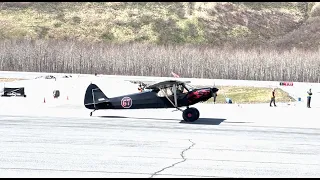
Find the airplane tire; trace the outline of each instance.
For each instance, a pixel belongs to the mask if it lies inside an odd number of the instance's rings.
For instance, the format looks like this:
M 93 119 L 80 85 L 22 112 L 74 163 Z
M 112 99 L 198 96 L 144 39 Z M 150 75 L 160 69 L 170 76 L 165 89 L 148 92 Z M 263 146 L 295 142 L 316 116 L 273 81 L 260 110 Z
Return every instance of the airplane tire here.
M 197 120 L 199 118 L 200 114 L 198 110 L 198 109 L 191 107 L 192 108 L 188 108 L 184 110 L 182 115 L 184 120 L 187 122 L 193 122 Z

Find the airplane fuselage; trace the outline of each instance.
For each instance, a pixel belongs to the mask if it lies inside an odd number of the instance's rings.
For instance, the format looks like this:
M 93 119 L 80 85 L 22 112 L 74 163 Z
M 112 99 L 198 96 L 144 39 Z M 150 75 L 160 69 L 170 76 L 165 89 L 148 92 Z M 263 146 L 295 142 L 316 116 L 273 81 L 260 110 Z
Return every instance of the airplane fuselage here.
M 86 108 L 91 109 L 137 109 L 160 108 L 175 108 L 172 102 L 174 103 L 174 95 L 162 97 L 158 96 L 158 92 L 154 91 L 144 91 L 132 94 L 121 96 L 110 98 L 108 98 L 108 102 L 98 103 L 100 104 L 95 104 L 95 108 L 93 105 L 86 105 Z M 201 89 L 195 89 L 186 93 L 181 93 L 177 94 L 177 103 L 178 107 L 189 106 L 197 103 L 202 101 L 206 101 L 212 97 L 210 88 L 203 88 Z M 169 102 L 168 97 L 170 100 Z M 218 89 L 215 90 L 218 91 Z

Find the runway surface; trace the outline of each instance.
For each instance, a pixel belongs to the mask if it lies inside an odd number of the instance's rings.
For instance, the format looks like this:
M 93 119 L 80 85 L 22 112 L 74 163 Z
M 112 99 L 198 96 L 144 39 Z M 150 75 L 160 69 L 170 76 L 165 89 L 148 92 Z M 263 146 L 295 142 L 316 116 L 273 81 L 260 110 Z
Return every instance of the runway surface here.
M 167 177 L 310 177 L 320 177 L 320 137 L 319 108 L 306 109 L 304 104 L 298 104 L 291 106 L 280 104 L 275 108 L 268 107 L 268 104 L 255 105 L 215 104 L 199 104 L 195 106 L 201 111 L 200 119 L 193 123 L 186 123 L 182 122 L 181 112 L 170 109 L 149 110 L 101 111 L 96 111 L 93 117 L 89 117 L 89 112 L 80 105 L 64 103 L 28 103 L 26 99 L 15 97 L 10 98 L 1 98 L 0 123 L 0 177 Z

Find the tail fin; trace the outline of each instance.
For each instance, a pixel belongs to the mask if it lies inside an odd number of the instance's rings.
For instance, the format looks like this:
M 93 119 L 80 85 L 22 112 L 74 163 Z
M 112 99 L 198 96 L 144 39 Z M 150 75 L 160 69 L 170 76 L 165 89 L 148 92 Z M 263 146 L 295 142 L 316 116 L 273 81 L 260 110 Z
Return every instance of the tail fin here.
M 96 104 L 102 103 L 105 102 L 109 102 L 109 98 L 104 94 L 98 86 L 94 84 L 90 84 L 87 88 L 84 99 L 84 104 L 86 108 L 91 109 L 97 109 Z

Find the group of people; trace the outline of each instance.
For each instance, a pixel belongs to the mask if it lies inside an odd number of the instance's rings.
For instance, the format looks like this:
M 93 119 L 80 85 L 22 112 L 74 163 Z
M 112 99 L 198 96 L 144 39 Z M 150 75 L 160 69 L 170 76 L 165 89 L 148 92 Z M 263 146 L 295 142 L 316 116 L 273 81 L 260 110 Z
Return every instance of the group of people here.
M 310 107 L 312 93 L 311 88 L 307 91 L 307 108 L 311 108 L 311 105 Z M 273 102 L 274 108 L 275 106 L 276 108 L 275 99 L 275 89 L 274 87 L 271 94 L 270 107 L 273 107 L 272 104 Z

